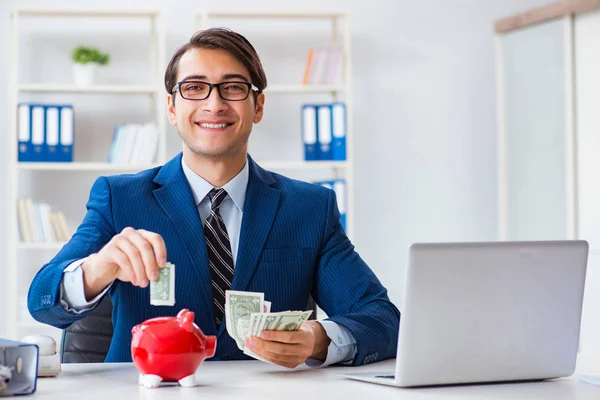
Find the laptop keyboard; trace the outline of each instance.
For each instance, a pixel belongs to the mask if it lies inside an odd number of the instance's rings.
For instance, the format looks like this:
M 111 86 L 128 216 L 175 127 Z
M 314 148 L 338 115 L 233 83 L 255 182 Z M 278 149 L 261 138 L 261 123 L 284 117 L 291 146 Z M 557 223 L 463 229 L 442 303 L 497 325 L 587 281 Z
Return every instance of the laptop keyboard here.
M 392 380 L 395 379 L 395 375 L 380 375 L 375 377 L 377 378 L 392 379 Z

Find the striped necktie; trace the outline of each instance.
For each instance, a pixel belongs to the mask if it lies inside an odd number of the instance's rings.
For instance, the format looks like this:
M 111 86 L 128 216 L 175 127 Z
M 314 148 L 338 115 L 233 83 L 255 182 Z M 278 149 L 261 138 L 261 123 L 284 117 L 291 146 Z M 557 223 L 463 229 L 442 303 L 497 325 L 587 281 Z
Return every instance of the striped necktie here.
M 224 312 L 225 302 L 225 291 L 230 289 L 234 271 L 234 267 L 229 236 L 225 225 L 219 211 L 220 206 L 228 193 L 223 189 L 212 189 L 208 194 L 211 201 L 211 213 L 205 221 L 204 232 L 207 245 L 209 262 L 211 273 L 214 300 L 215 318 L 217 327 L 220 326 Z

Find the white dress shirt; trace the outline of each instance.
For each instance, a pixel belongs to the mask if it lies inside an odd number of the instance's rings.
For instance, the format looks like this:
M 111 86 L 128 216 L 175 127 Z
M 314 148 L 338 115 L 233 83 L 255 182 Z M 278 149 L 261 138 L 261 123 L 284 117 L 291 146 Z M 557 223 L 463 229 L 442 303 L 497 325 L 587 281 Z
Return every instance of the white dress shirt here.
M 221 187 L 228 193 L 221 205 L 219 210 L 226 226 L 230 240 L 234 269 L 237 257 L 240 232 L 243 214 L 243 209 L 249 175 L 249 167 L 247 162 L 243 169 L 230 181 Z M 110 288 L 111 284 L 92 300 L 88 302 L 85 297 L 82 270 L 80 266 L 87 259 L 81 259 L 72 263 L 64 270 L 61 288 L 61 304 L 66 311 L 79 314 L 93 308 L 96 304 Z M 320 322 L 331 340 L 325 362 L 311 358 L 307 359 L 306 364 L 312 367 L 321 367 L 337 363 L 351 363 L 356 353 L 356 341 L 348 329 L 332 321 L 325 320 Z M 190 186 L 203 224 L 210 213 L 210 201 L 208 194 L 214 187 L 190 169 L 182 159 L 182 168 Z

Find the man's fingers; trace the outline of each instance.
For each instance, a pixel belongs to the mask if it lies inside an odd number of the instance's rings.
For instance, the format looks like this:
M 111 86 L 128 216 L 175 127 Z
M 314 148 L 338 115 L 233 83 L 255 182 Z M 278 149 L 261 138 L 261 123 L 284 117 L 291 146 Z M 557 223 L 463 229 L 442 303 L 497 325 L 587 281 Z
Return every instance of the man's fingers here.
M 251 349 L 263 349 L 268 352 L 273 354 L 277 354 L 285 356 L 289 356 L 298 354 L 302 352 L 302 344 L 293 344 L 283 343 L 272 341 L 263 340 L 259 338 L 256 338 L 254 343 L 257 343 Z
M 136 247 L 143 261 L 145 279 L 155 280 L 158 276 L 158 270 L 159 266 L 155 254 L 152 243 L 146 238 L 150 235 L 144 234 L 141 230 L 137 231 L 127 232 L 127 237 Z M 143 231 L 149 233 L 151 232 Z
M 151 244 L 154 254 L 156 262 L 159 268 L 164 266 L 167 261 L 166 246 L 164 240 L 161 235 L 141 229 L 137 232 L 143 237 Z
M 134 285 L 144 287 L 148 286 L 149 280 L 156 280 L 158 277 L 158 269 L 166 264 L 166 247 L 164 241 L 160 235 L 143 229 L 137 230 L 131 227 L 126 227 L 117 235 L 111 241 L 111 245 L 107 249 L 107 255 L 114 260 L 114 263 L 119 267 L 118 278 L 124 280 L 128 280 Z
M 114 263 L 118 265 L 119 271 L 117 277 L 120 280 L 125 281 L 134 282 L 136 278 L 134 270 L 131 264 L 128 256 L 124 253 L 117 247 L 113 250 L 112 259 Z
M 147 281 L 146 270 L 141 254 L 134 242 L 136 233 L 132 228 L 126 228 L 122 233 L 115 243 L 119 250 L 126 254 L 129 260 L 135 274 L 135 279 L 131 282 L 137 286 L 143 285 L 144 281 Z
M 298 344 L 307 343 L 310 339 L 310 335 L 308 332 L 301 330 L 297 331 L 264 331 L 260 332 L 259 336 L 260 338 L 268 341 L 272 341 L 290 344 Z

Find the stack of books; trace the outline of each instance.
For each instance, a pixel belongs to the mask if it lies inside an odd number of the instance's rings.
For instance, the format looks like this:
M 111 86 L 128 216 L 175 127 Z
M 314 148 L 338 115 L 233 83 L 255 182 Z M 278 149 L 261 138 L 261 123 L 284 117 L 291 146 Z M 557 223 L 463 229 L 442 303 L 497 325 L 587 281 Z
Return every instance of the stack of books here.
M 342 161 L 346 160 L 346 136 L 347 132 L 346 115 L 346 105 L 342 102 L 336 102 L 325 104 L 304 104 L 302 107 L 302 117 L 301 119 L 305 161 L 328 160 Z
M 52 210 L 50 206 L 46 203 L 34 203 L 31 198 L 24 197 L 17 200 L 19 230 L 21 241 L 27 243 L 34 243 L 43 242 L 47 243 L 64 242 L 68 241 L 71 236 L 64 213 L 60 211 Z
M 148 164 L 154 162 L 159 140 L 159 133 L 155 124 L 151 123 L 145 124 L 122 124 L 117 126 L 114 131 L 112 143 L 108 158 L 108 163 L 133 165 Z
M 311 48 L 308 53 L 307 61 L 303 78 L 303 84 L 337 84 L 340 82 L 342 74 L 342 52 L 341 48 L 321 48 L 317 49 Z

